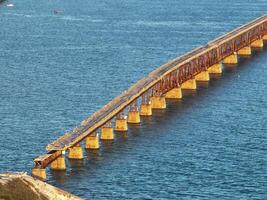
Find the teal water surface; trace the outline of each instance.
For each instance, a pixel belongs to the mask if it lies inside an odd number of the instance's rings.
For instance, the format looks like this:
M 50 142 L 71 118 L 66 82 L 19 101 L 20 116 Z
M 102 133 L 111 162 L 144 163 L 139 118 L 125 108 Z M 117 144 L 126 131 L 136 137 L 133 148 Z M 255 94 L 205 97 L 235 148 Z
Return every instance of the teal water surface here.
M 176 0 L 155 1 L 113 0 L 88 1 L 76 0 L 55 0 L 23 1 L 13 0 L 0 3 L 0 156 L 0 172 L 11 171 L 31 171 L 33 158 L 44 153 L 46 145 L 67 131 L 73 128 L 132 84 L 145 76 L 160 65 L 233 29 L 249 21 L 266 13 L 267 4 L 265 0 L 244 1 L 238 0 L 221 1 L 217 0 Z M 49 183 L 87 199 L 252 199 L 267 199 L 267 72 L 267 47 L 261 50 L 253 51 L 251 58 L 241 58 L 238 67 L 231 69 L 224 69 L 222 76 L 211 80 L 208 86 L 199 88 L 195 94 L 184 98 L 181 102 L 169 101 L 166 110 L 154 112 L 153 117 L 142 119 L 141 126 L 131 126 L 127 134 L 117 134 L 113 143 L 101 143 L 101 150 L 93 152 L 84 152 L 85 158 L 80 162 L 67 162 L 67 171 L 63 173 L 47 171 Z M 7 7 L 11 2 L 14 7 Z

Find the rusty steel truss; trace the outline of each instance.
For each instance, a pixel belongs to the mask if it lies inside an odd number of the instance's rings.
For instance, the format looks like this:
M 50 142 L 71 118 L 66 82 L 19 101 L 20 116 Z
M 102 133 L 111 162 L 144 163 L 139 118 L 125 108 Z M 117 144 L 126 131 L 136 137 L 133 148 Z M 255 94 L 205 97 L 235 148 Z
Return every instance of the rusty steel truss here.
M 121 118 L 124 114 L 126 108 L 130 107 L 130 110 L 137 110 L 137 100 L 142 98 L 141 102 L 148 103 L 150 96 L 161 96 L 173 88 L 180 87 L 182 83 L 194 77 L 201 72 L 218 63 L 228 56 L 244 47 L 248 46 L 254 41 L 261 38 L 265 35 L 267 35 L 267 15 L 264 15 L 212 41 L 205 45 L 195 49 L 161 66 L 152 72 L 146 77 L 140 80 L 99 110 L 90 117 L 82 122 L 81 126 L 65 134 L 47 146 L 47 154 L 41 156 L 35 159 L 35 167 L 44 168 L 50 163 L 70 148 L 81 142 L 86 137 L 104 126 L 111 126 L 111 120 L 116 117 Z

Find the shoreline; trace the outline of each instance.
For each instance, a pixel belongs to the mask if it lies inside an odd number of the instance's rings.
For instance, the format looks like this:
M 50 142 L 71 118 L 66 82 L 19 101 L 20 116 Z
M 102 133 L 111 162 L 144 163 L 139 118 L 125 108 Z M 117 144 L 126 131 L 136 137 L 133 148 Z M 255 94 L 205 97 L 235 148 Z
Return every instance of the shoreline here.
M 35 200 L 51 200 L 49 199 L 58 200 L 81 200 L 83 199 L 63 190 L 51 185 L 47 183 L 27 175 L 27 173 L 20 172 L 10 173 L 12 172 L 8 173 L 4 173 L 0 174 L 0 199 L 3 200 L 7 200 L 11 199 L 22 200 L 30 199 Z

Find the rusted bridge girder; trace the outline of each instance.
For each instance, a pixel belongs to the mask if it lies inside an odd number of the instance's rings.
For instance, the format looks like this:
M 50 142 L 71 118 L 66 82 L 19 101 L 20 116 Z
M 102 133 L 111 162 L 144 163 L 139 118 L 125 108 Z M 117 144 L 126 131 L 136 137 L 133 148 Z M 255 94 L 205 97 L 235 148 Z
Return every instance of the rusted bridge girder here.
M 211 66 L 219 62 L 223 59 L 244 47 L 248 46 L 253 42 L 267 35 L 267 15 L 264 15 L 212 41 L 205 45 L 195 49 L 161 66 L 152 72 L 146 77 L 134 84 L 126 91 L 114 99 L 87 119 L 82 122 L 81 126 L 66 134 L 61 137 L 47 146 L 48 153 L 39 157 L 34 160 L 36 168 L 44 168 L 68 149 L 76 145 L 103 126 L 107 126 L 113 118 L 122 116 L 124 109 L 129 106 L 132 110 L 136 109 L 139 97 L 142 97 L 142 102 L 147 104 L 149 101 L 150 92 L 152 89 L 152 96 L 160 96 L 172 89 L 176 87 L 180 87 L 181 84 L 192 78 L 201 72 L 208 69 Z

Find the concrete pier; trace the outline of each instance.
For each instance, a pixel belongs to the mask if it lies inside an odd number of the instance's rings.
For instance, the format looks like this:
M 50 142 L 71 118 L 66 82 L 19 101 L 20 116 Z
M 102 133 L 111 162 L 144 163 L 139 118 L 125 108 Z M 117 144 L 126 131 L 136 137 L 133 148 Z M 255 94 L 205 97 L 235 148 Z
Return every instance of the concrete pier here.
M 181 88 L 174 88 L 172 89 L 166 93 L 165 98 L 168 99 L 181 99 L 183 95 L 182 96 L 182 92 Z
M 237 54 L 235 51 L 232 55 L 228 56 L 227 57 L 223 59 L 223 63 L 226 64 L 237 64 L 238 63 L 238 59 Z
M 193 78 L 186 81 L 187 82 L 182 83 L 181 88 L 187 90 L 196 90 L 197 88 L 196 80 L 197 79 Z

